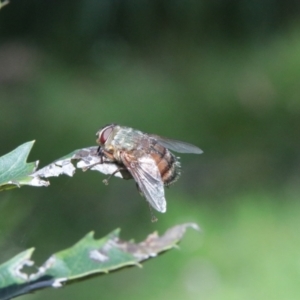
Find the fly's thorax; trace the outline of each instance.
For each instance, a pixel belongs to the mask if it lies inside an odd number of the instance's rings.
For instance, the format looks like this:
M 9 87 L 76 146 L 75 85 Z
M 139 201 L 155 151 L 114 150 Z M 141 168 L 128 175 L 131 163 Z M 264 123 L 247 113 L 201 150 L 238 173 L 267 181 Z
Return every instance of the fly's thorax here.
M 177 158 L 166 148 L 155 142 L 151 144 L 151 150 L 150 154 L 155 161 L 161 175 L 162 181 L 163 181 L 165 186 L 171 185 L 173 183 L 179 178 L 180 174 L 180 164 Z
M 128 151 L 132 151 L 139 148 L 140 144 L 141 144 L 143 139 L 146 136 L 141 132 L 139 131 L 129 127 L 123 127 L 119 126 L 118 130 L 114 135 L 114 137 L 111 143 L 113 147 L 119 150 Z

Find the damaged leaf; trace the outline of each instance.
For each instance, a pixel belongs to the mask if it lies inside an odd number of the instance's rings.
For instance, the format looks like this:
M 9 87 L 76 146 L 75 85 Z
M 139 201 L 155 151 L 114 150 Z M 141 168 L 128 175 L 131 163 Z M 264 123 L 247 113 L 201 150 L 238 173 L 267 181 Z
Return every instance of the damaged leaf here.
M 30 163 L 26 163 L 29 153 L 35 141 L 31 141 L 23 144 L 4 156 L 0 157 L 0 191 L 17 187 L 21 187 L 23 185 L 35 185 L 36 179 L 29 175 L 36 171 L 38 165 L 38 161 Z M 43 180 L 40 184 L 46 186 L 49 184 Z
M 111 174 L 116 171 L 119 167 L 116 163 L 112 162 L 105 157 L 100 158 L 97 152 L 98 147 L 90 147 L 76 150 L 65 156 L 59 159 L 39 170 L 30 175 L 38 179 L 39 178 L 57 177 L 63 174 L 73 177 L 77 167 L 85 171 L 89 169 L 98 171 L 104 174 Z M 114 176 L 123 178 L 124 179 L 129 179 L 129 173 L 120 171 L 122 172 L 117 172 Z
M 34 143 L 34 141 L 28 142 L 20 146 L 11 152 L 1 157 L 0 158 L 0 191 L 2 190 L 20 187 L 24 185 L 39 186 L 48 186 L 50 183 L 42 178 L 56 177 L 64 174 L 72 177 L 78 167 L 84 171 L 89 169 L 91 170 L 95 170 L 104 174 L 113 174 L 120 166 L 104 157 L 101 159 L 97 153 L 97 147 L 90 147 L 76 150 L 39 170 L 37 168 L 39 161 L 31 163 L 26 163 L 27 158 Z M 123 170 L 113 175 L 124 179 L 128 179 L 131 178 L 130 174 Z
M 132 241 L 122 241 L 119 237 L 119 230 L 115 230 L 107 236 L 95 241 L 93 232 L 89 233 L 81 240 L 72 247 L 52 255 L 38 270 L 36 273 L 28 274 L 21 270 L 26 265 L 35 265 L 30 259 L 33 251 L 33 248 L 23 252 L 4 264 L 0 266 L 0 299 L 8 299 L 40 289 L 48 287 L 52 287 L 57 288 L 75 281 L 82 280 L 98 275 L 129 266 L 139 265 L 142 262 L 174 247 L 179 243 L 188 227 L 198 229 L 197 225 L 193 223 L 189 223 L 175 226 L 166 231 L 166 233 L 160 237 L 157 233 L 150 234 L 143 242 L 135 243 Z

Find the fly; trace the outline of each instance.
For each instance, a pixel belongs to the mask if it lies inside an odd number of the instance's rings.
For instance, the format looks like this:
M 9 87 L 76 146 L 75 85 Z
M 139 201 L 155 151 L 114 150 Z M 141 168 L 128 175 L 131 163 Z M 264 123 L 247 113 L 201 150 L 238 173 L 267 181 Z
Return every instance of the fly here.
M 126 177 L 134 179 L 140 192 L 146 199 L 153 208 L 162 213 L 166 212 L 166 202 L 164 192 L 164 186 L 168 186 L 174 183 L 180 176 L 181 165 L 178 159 L 170 150 L 182 153 L 200 154 L 204 152 L 198 147 L 188 143 L 163 137 L 157 135 L 144 133 L 138 130 L 128 127 L 121 126 L 116 124 L 109 124 L 100 129 L 96 134 L 97 138 L 96 142 L 100 145 L 97 152 L 100 157 L 100 163 L 103 162 L 103 158 L 107 159 L 118 166 L 117 170 L 109 176 L 105 183 L 107 184 L 110 177 L 118 172 L 128 173 Z

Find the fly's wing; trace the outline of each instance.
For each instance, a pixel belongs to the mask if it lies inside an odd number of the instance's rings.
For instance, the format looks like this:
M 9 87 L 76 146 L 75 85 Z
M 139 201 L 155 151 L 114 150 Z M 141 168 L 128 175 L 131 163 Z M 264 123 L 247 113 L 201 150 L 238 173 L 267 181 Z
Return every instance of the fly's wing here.
M 146 155 L 137 158 L 137 157 L 125 152 L 124 151 L 121 155 L 122 162 L 131 174 L 134 179 L 138 185 L 139 188 L 153 208 L 162 213 L 166 212 L 166 202 L 164 194 L 164 187 L 159 170 L 154 161 L 150 156 Z
M 200 154 L 204 152 L 201 149 L 194 145 L 184 142 L 167 138 L 155 135 L 148 135 L 151 137 L 155 139 L 158 143 L 164 147 L 179 153 L 185 153 Z

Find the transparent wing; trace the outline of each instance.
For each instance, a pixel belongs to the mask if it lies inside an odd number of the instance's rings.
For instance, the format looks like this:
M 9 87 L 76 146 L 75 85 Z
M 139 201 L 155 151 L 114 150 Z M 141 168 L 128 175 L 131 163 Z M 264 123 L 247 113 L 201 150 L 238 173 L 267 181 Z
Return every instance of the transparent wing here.
M 185 153 L 200 154 L 204 152 L 201 149 L 194 145 L 184 142 L 167 138 L 151 134 L 151 135 L 148 136 L 155 138 L 158 143 L 164 147 L 179 153 Z
M 140 190 L 144 195 L 146 199 L 151 205 L 154 208 L 158 211 L 163 213 L 166 212 L 166 202 L 164 194 L 164 185 L 162 181 L 161 176 L 155 162 L 151 157 L 146 155 L 138 158 L 125 152 L 121 154 L 122 161 L 125 166 L 131 174 L 134 179 L 138 185 Z

